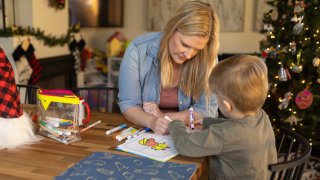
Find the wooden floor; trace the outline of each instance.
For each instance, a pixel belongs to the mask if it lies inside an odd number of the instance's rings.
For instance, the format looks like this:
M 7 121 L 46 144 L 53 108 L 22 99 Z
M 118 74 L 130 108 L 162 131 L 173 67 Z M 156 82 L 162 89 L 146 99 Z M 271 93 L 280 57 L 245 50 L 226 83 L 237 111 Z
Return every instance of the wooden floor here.
M 121 151 L 115 150 L 116 146 L 122 143 L 105 134 L 106 130 L 113 128 L 125 122 L 130 126 L 130 125 L 120 114 L 100 113 L 93 113 L 90 124 L 99 120 L 103 121 L 100 124 L 82 133 L 81 134 L 81 141 L 66 145 L 57 141 L 47 138 L 45 138 L 39 143 L 28 145 L 15 149 L 6 149 L 0 150 L 0 179 L 50 179 L 62 173 L 79 161 L 85 158 L 93 152 L 110 152 L 125 155 L 132 155 Z M 171 162 L 186 163 L 196 163 L 198 168 L 192 179 L 199 179 L 206 167 L 206 163 L 205 158 L 190 158 L 179 155 L 171 160 Z

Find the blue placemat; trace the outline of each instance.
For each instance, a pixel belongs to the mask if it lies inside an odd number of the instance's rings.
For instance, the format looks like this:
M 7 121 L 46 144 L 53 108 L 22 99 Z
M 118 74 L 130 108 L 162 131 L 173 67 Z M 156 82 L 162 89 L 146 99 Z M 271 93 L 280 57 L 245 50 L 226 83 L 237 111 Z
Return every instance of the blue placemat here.
M 161 162 L 152 160 L 147 158 L 139 157 L 125 156 L 121 155 L 102 152 L 94 152 L 86 158 L 73 166 L 59 176 L 55 177 L 56 180 L 64 180 L 73 179 L 77 180 L 86 179 L 107 179 L 105 180 L 124 179 L 129 180 L 134 179 L 145 180 L 143 179 L 164 180 L 168 180 L 172 179 L 176 180 L 185 179 L 190 179 L 193 173 L 195 173 L 196 168 L 196 164 L 181 164 L 170 162 Z

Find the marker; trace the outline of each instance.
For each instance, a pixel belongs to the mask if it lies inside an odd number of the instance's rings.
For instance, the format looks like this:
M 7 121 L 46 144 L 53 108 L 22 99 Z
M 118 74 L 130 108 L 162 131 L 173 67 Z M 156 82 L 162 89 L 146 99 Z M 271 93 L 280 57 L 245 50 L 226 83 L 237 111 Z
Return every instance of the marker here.
M 135 135 L 142 131 L 144 128 L 140 128 L 140 129 L 131 134 L 127 137 L 127 141 L 128 140 L 132 139 Z
M 123 124 L 119 126 L 114 128 L 107 131 L 106 132 L 107 135 L 111 135 L 110 134 L 124 128 L 128 126 L 125 124 Z
M 136 132 L 138 130 L 134 128 L 131 129 L 131 130 L 127 132 L 120 135 L 117 139 L 119 141 L 121 141 L 125 139 L 130 135 Z
M 42 126 L 47 128 L 51 130 L 50 132 L 52 132 L 52 131 L 58 134 L 59 135 L 63 135 L 64 133 L 60 130 L 52 126 L 51 126 L 45 122 L 44 121 L 40 121 L 39 124 Z M 68 135 L 67 133 L 66 135 Z
M 81 130 L 80 129 L 80 133 L 85 131 L 98 124 L 101 123 L 101 120 L 98 121 L 92 124 Z
M 120 132 L 115 138 L 117 139 L 123 135 L 129 133 L 127 132 L 131 132 L 131 130 L 135 129 L 132 127 L 130 127 Z
M 134 137 L 140 136 L 140 135 L 149 131 L 150 131 L 150 128 L 144 128 L 144 129 L 133 136 Z
M 190 116 L 190 126 L 192 130 L 193 130 L 195 126 L 194 123 L 194 116 L 193 109 L 191 106 L 189 110 Z

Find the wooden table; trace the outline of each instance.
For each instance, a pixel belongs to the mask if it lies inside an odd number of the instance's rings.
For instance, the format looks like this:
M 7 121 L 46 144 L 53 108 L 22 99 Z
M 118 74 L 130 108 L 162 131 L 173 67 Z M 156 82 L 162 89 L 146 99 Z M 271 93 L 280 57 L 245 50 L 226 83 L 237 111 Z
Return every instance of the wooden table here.
M 115 150 L 115 147 L 124 142 L 120 142 L 105 134 L 106 130 L 110 129 L 119 125 L 125 123 L 129 126 L 136 127 L 124 119 L 124 117 L 120 114 L 111 113 L 93 112 L 90 123 L 90 124 L 101 119 L 102 123 L 88 130 L 81 133 L 81 141 L 66 145 L 57 141 L 47 138 L 45 138 L 39 143 L 28 145 L 14 149 L 6 149 L 0 150 L 0 179 L 51 179 L 65 171 L 72 166 L 92 153 L 97 151 L 115 153 L 123 155 L 134 156 L 134 155 Z M 197 163 L 197 168 L 196 172 L 191 179 L 198 179 L 204 171 L 206 164 L 205 158 L 191 158 L 179 155 L 178 156 L 170 160 L 171 162 L 184 163 Z M 35 110 L 35 106 L 24 106 L 23 107 L 25 111 L 29 113 Z

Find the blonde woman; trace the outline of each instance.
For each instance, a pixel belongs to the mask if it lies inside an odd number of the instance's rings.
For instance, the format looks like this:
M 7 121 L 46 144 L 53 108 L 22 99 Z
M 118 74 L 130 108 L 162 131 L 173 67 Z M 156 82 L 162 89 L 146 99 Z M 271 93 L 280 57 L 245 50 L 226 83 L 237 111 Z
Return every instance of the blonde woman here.
M 207 116 L 217 117 L 217 105 L 215 96 L 209 90 L 208 78 L 217 61 L 217 56 L 219 45 L 219 23 L 217 17 L 210 4 L 194 1 L 190 1 L 185 3 L 178 9 L 176 13 L 168 22 L 163 32 L 156 32 L 143 35 L 135 39 L 128 47 L 123 58 L 120 69 L 119 82 L 119 107 L 125 118 L 133 123 L 141 126 L 148 127 L 158 134 L 164 134 L 168 133 L 168 120 L 163 117 L 167 116 L 172 119 L 178 119 L 189 122 L 189 108 L 193 106 L 195 117 Z

